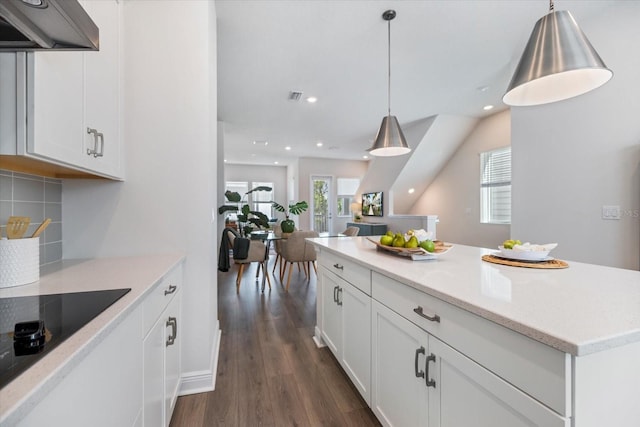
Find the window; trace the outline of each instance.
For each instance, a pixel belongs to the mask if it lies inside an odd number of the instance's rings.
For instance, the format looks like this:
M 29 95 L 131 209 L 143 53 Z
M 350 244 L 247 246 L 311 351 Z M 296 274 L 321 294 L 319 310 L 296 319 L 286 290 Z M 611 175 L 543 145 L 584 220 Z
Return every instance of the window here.
M 337 178 L 337 215 L 343 217 L 352 215 L 351 205 L 354 201 L 354 197 L 361 181 L 357 178 Z
M 227 181 L 225 184 L 226 191 L 235 192 L 239 193 L 242 198 L 248 190 L 248 182 Z M 226 215 L 228 220 L 233 221 L 237 221 L 237 215 L 235 212 L 231 212 Z M 228 201 L 225 197 L 225 204 L 228 205 L 236 206 L 239 204 L 232 202 Z
M 243 182 L 227 181 L 226 184 L 226 191 L 236 192 L 240 194 L 242 196 L 249 190 L 248 187 L 248 182 Z
M 261 186 L 265 186 L 273 189 L 270 191 L 257 191 L 250 194 L 252 205 L 252 209 L 263 213 L 270 219 L 274 217 L 272 203 L 273 199 L 274 189 L 273 182 L 252 182 L 252 189 Z
M 481 167 L 481 223 L 510 224 L 511 220 L 511 147 L 481 153 L 480 157 Z

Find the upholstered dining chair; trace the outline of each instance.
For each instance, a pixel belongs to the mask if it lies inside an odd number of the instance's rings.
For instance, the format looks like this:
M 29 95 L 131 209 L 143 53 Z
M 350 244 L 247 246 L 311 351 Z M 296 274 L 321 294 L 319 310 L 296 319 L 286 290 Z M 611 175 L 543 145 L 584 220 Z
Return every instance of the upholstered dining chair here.
M 269 288 L 271 288 L 271 282 L 266 270 L 264 260 L 265 262 L 266 248 L 265 243 L 259 240 L 250 240 L 249 245 L 248 256 L 244 259 L 237 259 L 234 254 L 233 262 L 239 266 L 236 281 L 237 290 L 238 294 L 244 270 L 246 265 L 257 261 L 259 264 L 256 274 L 256 281 L 261 269 L 268 282 Z M 233 247 L 236 237 L 234 233 L 227 231 L 230 244 L 230 247 Z
M 282 254 L 284 246 L 286 243 L 286 237 L 282 240 L 278 239 L 274 241 L 274 247 L 276 254 L 276 256 L 272 270 L 272 275 L 273 273 L 275 278 L 275 270 L 279 264 L 280 266 L 279 271 L 279 275 L 281 282 L 284 272 L 285 262 L 284 264 Z M 280 224 L 275 224 L 272 228 L 275 236 L 279 237 L 283 237 L 282 229 Z M 294 231 L 298 231 L 297 227 L 294 227 Z
M 348 227 L 341 233 L 347 236 L 357 236 L 360 230 L 360 228 L 359 227 L 352 226 Z
M 282 259 L 285 263 L 284 270 L 280 277 L 282 281 L 288 265 L 289 271 L 285 291 L 288 292 L 290 284 L 291 276 L 295 263 L 302 263 L 308 280 L 310 279 L 310 268 L 312 264 L 317 276 L 316 258 L 317 259 L 316 251 L 313 245 L 305 240 L 307 238 L 319 237 L 318 231 L 295 231 L 287 237 L 286 242 L 283 241 L 282 250 Z

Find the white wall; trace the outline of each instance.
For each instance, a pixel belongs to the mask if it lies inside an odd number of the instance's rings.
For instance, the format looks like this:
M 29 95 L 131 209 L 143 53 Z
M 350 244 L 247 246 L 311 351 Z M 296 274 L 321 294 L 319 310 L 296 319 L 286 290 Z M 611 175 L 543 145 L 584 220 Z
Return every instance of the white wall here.
M 367 171 L 369 161 L 345 160 L 337 160 L 317 158 L 300 158 L 298 162 L 298 199 L 293 201 L 299 201 L 304 200 L 308 202 L 310 207 L 312 202 L 311 185 L 311 177 L 316 175 L 321 176 L 328 176 L 332 178 L 333 189 L 331 189 L 334 199 L 331 204 L 331 212 L 333 220 L 332 230 L 328 230 L 333 233 L 338 233 L 344 230 L 347 222 L 352 220 L 352 216 L 346 217 L 338 217 L 335 197 L 337 189 L 337 178 L 358 178 L 362 180 Z M 293 220 L 298 224 L 298 228 L 307 230 L 311 230 L 311 212 L 309 210 Z
M 600 88 L 577 98 L 537 107 L 512 108 L 513 186 L 514 190 L 512 235 L 525 240 L 560 243 L 553 255 L 566 259 L 638 270 L 640 262 L 640 84 L 637 73 L 640 68 L 640 57 L 637 53 L 640 42 L 640 2 L 620 2 L 608 15 L 599 17 L 598 24 L 580 22 L 581 27 L 614 75 L 612 80 Z M 602 220 L 601 213 L 602 205 L 619 205 L 623 212 L 620 220 Z
M 439 239 L 460 244 L 494 248 L 509 237 L 510 225 L 484 224 L 480 223 L 480 164 L 479 153 L 510 145 L 510 117 L 509 110 L 482 119 L 413 207 L 411 213 L 416 214 L 428 213 L 438 215 L 439 221 L 437 228 Z
M 213 380 L 212 351 L 218 339 L 216 253 L 216 215 L 211 215 L 216 206 L 216 78 L 215 3 L 207 1 L 129 1 L 124 2 L 123 67 L 123 138 L 126 172 L 126 182 L 65 180 L 63 188 L 64 258 L 106 257 L 182 251 L 187 256 L 183 294 L 183 370 L 188 378 L 201 378 L 211 386 Z M 203 382 L 192 387 L 207 387 Z

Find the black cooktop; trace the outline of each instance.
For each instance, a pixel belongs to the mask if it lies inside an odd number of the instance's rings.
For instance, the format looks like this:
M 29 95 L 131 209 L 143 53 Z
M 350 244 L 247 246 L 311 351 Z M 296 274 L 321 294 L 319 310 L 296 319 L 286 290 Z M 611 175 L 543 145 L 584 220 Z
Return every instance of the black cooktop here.
M 6 385 L 23 372 L 131 290 L 129 289 L 110 290 L 5 298 L 0 298 L 0 389 Z

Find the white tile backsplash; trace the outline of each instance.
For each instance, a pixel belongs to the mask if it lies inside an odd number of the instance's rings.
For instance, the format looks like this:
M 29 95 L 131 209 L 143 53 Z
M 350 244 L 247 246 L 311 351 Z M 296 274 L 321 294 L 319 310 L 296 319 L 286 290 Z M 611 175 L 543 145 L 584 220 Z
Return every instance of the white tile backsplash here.
M 13 172 L 0 169 L 0 231 L 2 236 L 6 238 L 6 224 L 10 216 L 31 216 L 31 223 L 25 235 L 30 236 L 40 224 L 47 218 L 51 218 L 52 222 L 40 237 L 40 265 L 56 262 L 62 259 L 62 184 L 61 180 Z

